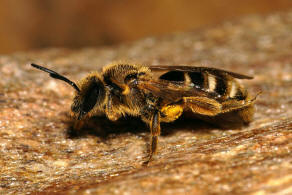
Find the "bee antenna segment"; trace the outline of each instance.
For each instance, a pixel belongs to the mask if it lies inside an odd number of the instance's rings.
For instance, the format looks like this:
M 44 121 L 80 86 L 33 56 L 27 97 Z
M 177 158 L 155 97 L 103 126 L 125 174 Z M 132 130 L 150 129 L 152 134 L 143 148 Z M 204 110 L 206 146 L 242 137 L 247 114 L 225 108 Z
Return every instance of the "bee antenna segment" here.
M 33 67 L 43 71 L 49 73 L 49 75 L 53 78 L 58 79 L 64 81 L 69 84 L 76 90 L 79 92 L 80 92 L 80 90 L 76 84 L 72 81 L 61 75 L 54 71 L 41 66 L 33 63 L 30 65 L 33 66 Z

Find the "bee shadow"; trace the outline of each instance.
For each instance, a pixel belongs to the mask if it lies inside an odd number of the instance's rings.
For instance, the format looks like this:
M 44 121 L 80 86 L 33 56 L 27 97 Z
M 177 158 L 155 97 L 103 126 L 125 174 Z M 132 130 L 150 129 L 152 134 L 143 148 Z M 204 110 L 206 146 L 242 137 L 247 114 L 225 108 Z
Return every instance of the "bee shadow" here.
M 118 135 L 130 133 L 136 134 L 140 134 L 147 131 L 147 126 L 140 120 L 138 118 L 128 117 L 120 119 L 114 122 L 105 117 L 93 117 L 89 119 L 88 119 L 81 128 L 82 129 L 74 129 L 74 125 L 75 121 L 76 120 L 68 121 L 69 128 L 67 130 L 67 136 L 72 139 L 80 138 L 82 137 L 86 137 L 87 135 L 91 135 L 96 136 L 104 140 L 111 138 Z
M 110 138 L 120 135 L 125 134 L 135 134 L 143 137 L 147 141 L 149 140 L 149 136 L 150 132 L 149 126 L 144 123 L 141 119 L 127 116 L 118 120 L 114 122 L 109 120 L 105 117 L 93 117 L 86 121 L 84 125 L 81 129 L 74 129 L 74 120 L 67 121 L 69 127 L 66 131 L 68 138 L 74 139 L 84 137 L 91 135 L 96 136 L 105 141 Z M 170 136 L 178 131 L 188 131 L 200 133 L 207 133 L 215 129 L 219 129 L 223 130 L 231 128 L 238 128 L 241 126 L 229 127 L 230 126 L 225 127 L 211 123 L 206 122 L 201 119 L 197 119 L 184 115 L 174 122 L 166 123 L 161 123 L 161 136 Z

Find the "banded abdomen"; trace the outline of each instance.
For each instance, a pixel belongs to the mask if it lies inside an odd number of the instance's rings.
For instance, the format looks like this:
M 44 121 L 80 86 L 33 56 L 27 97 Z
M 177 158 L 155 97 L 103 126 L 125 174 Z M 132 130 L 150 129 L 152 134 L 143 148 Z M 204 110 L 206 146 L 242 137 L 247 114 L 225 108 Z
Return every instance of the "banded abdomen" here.
M 207 97 L 213 98 L 220 102 L 227 100 L 227 99 L 244 100 L 247 98 L 247 92 L 238 82 L 235 78 L 229 75 L 224 72 L 210 72 L 206 71 L 196 72 L 174 71 L 170 71 L 158 77 L 161 79 L 171 81 L 178 83 L 179 82 L 187 88 L 205 92 L 209 96 Z

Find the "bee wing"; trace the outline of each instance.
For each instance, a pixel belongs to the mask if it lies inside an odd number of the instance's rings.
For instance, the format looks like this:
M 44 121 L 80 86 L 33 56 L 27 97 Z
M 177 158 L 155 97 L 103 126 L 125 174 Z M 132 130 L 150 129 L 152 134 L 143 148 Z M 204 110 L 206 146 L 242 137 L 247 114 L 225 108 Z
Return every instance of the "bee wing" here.
M 236 73 L 229 71 L 224 70 L 210 67 L 199 67 L 180 65 L 174 65 L 176 66 L 168 65 L 152 65 L 154 66 L 149 66 L 150 70 L 155 72 L 156 71 L 172 71 L 191 72 L 207 72 L 217 76 L 226 75 L 228 75 L 234 78 L 241 79 L 253 79 L 253 77 L 241 74 Z
M 207 97 L 211 98 L 216 96 L 216 94 L 209 93 L 200 88 L 195 88 L 192 86 L 185 86 L 184 82 L 176 81 L 171 81 L 159 79 L 140 79 L 137 86 L 139 89 L 148 91 L 149 92 L 154 95 L 154 96 L 159 97 L 164 100 L 168 100 L 168 102 L 170 102 L 174 103 L 174 102 L 182 100 L 183 97 Z
M 203 115 L 212 116 L 216 115 L 221 112 L 222 107 L 220 103 L 211 97 L 211 93 L 208 93 L 202 90 L 191 87 L 186 87 L 183 82 L 178 82 L 163 80 L 139 80 L 138 85 L 137 85 L 139 89 L 149 92 L 155 96 L 161 99 L 163 105 L 171 104 L 178 102 L 182 102 L 194 112 Z
M 157 73 L 153 79 L 144 80 L 140 80 L 140 88 L 151 91 L 156 96 L 165 98 L 174 99 L 185 97 L 197 97 L 195 96 L 214 98 L 218 97 L 223 96 L 226 91 L 228 87 L 226 82 L 233 80 L 234 78 L 239 79 L 252 79 L 253 77 L 248 76 L 220 69 L 209 67 L 199 67 L 176 65 L 177 66 L 169 65 L 155 65 L 149 67 L 152 72 Z M 186 79 L 186 74 L 190 80 L 188 86 Z
M 240 85 L 235 79 L 252 79 L 253 77 L 248 76 L 236 73 L 215 68 L 205 67 L 180 66 L 166 66 L 158 65 L 156 66 L 151 66 L 150 68 L 153 72 L 156 77 L 160 80 L 167 80 L 171 82 L 178 81 L 185 82 L 185 86 L 191 85 L 198 90 L 204 91 L 208 94 L 207 97 L 215 98 L 218 99 L 223 98 L 222 100 L 229 98 L 245 99 L 246 95 L 246 90 L 242 87 Z

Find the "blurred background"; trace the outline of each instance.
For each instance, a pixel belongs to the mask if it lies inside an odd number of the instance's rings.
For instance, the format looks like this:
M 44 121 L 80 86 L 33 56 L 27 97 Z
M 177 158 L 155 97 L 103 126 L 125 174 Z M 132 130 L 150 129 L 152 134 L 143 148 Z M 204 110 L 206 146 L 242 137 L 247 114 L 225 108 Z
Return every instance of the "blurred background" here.
M 127 0 L 70 0 L 65 1 L 57 0 L 25 0 L 21 1 L 11 0 L 0 0 L 0 54 L 5 54 L 18 51 L 31 50 L 50 47 L 56 47 L 77 48 L 91 46 L 109 45 L 136 40 L 148 36 L 158 36 L 175 32 L 189 31 L 204 27 L 249 14 L 266 14 L 277 11 L 287 10 L 292 8 L 292 0 L 186 0 L 147 0 L 143 1 Z

